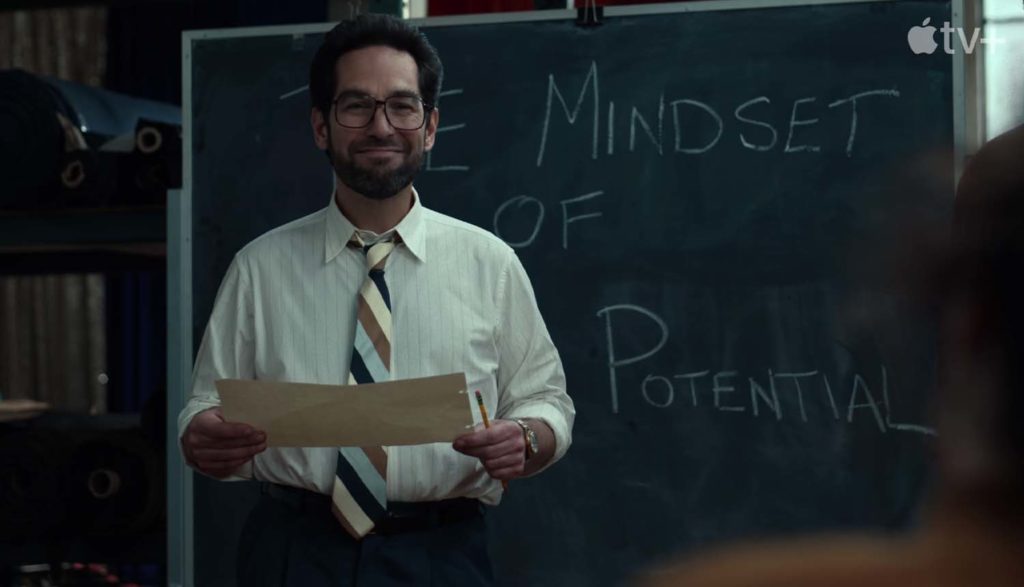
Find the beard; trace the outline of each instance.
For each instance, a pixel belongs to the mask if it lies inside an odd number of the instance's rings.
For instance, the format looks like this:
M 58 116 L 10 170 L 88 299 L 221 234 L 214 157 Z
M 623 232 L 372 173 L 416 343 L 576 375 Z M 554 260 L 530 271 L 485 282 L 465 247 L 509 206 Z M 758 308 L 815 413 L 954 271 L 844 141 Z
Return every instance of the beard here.
M 370 199 L 381 200 L 391 198 L 412 182 L 423 164 L 424 156 L 423 150 L 404 146 L 396 142 L 377 141 L 369 140 L 350 145 L 347 153 L 336 152 L 328 135 L 328 155 L 338 179 L 350 189 Z M 360 149 L 371 147 L 402 148 L 404 156 L 398 167 L 390 170 L 384 164 L 364 166 L 355 161 L 354 153 Z

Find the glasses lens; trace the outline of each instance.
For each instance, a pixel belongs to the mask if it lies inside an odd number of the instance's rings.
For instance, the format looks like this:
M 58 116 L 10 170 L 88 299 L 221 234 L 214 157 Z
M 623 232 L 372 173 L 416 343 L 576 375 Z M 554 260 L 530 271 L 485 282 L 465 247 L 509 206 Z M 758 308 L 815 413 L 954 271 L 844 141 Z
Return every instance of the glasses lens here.
M 394 96 L 389 98 L 384 102 L 385 114 L 389 123 L 395 128 L 401 130 L 417 130 L 423 125 L 425 118 L 425 111 L 422 103 L 418 98 L 399 96 Z M 372 97 L 349 96 L 339 99 L 336 106 L 336 114 L 337 122 L 342 126 L 352 128 L 362 128 L 367 126 L 371 123 L 376 111 L 378 102 Z
M 415 98 L 394 96 L 387 99 L 385 107 L 388 120 L 396 129 L 407 130 L 414 130 L 420 128 L 424 121 L 424 109 L 421 101 Z
M 372 98 L 360 97 L 345 97 L 338 101 L 336 107 L 336 114 L 338 123 L 343 126 L 357 128 L 365 126 L 369 123 L 376 109 L 376 103 Z

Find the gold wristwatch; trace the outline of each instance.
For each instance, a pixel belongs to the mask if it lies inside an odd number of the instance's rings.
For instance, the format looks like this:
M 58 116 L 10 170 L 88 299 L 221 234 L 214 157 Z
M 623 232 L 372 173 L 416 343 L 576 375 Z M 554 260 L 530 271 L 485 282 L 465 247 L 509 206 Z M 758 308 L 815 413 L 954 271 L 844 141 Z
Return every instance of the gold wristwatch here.
M 533 456 L 539 452 L 539 442 L 536 432 L 523 420 L 517 418 L 513 420 L 522 428 L 525 442 L 525 460 L 530 460 Z

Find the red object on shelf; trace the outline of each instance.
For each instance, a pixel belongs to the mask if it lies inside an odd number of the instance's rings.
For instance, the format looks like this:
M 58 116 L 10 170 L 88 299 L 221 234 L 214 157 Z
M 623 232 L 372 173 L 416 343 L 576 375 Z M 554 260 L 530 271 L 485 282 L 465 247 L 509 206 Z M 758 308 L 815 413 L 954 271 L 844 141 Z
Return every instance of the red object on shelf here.
M 600 6 L 626 5 L 643 4 L 674 3 L 695 1 L 697 0 L 596 0 L 595 5 Z M 587 0 L 574 0 L 574 4 L 576 8 L 583 8 L 587 6 L 588 2 Z
M 535 9 L 534 0 L 428 0 L 428 16 L 439 16 L 503 12 L 528 11 Z
M 427 7 L 428 17 L 467 14 L 491 13 L 504 12 L 529 11 L 536 9 L 535 0 L 428 0 Z M 628 5 L 656 3 L 690 2 L 695 0 L 596 0 L 596 6 Z M 587 6 L 589 0 L 574 0 L 575 8 L 581 8 Z M 565 3 L 561 3 L 560 7 L 564 7 Z

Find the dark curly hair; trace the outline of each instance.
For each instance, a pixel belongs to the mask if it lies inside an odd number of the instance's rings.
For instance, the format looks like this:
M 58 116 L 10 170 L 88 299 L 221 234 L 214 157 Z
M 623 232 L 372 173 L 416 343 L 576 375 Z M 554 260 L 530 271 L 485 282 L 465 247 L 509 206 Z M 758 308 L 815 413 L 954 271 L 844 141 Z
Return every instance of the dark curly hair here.
M 979 412 L 986 418 L 978 424 L 979 432 L 987 435 L 999 450 L 1019 493 L 1024 494 L 1024 470 L 1019 466 L 1024 460 L 1024 392 L 1024 271 L 1024 124 L 992 140 L 982 147 L 967 165 L 959 185 L 954 209 L 953 254 L 940 258 L 946 273 L 944 293 L 947 298 L 964 296 L 989 317 L 984 324 L 984 337 L 989 343 L 988 351 L 995 361 L 999 385 L 989 402 L 990 412 Z M 960 391 L 966 398 L 975 399 L 981 394 L 976 388 Z M 964 408 L 966 400 L 954 405 L 960 412 L 971 413 Z
M 440 91 L 443 74 L 443 67 L 436 50 L 416 27 L 403 20 L 391 16 L 378 14 L 364 14 L 352 20 L 342 21 L 326 34 L 311 64 L 309 85 L 311 106 L 317 109 L 326 117 L 330 107 L 336 82 L 335 77 L 335 66 L 339 58 L 347 52 L 371 46 L 387 46 L 410 54 L 417 64 L 419 90 L 424 101 L 431 106 L 436 105 Z

